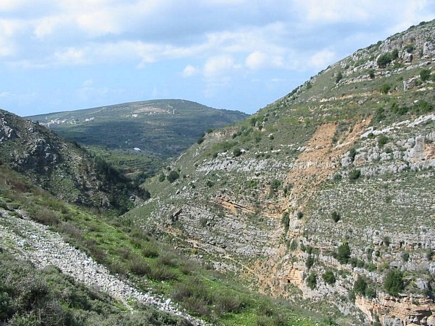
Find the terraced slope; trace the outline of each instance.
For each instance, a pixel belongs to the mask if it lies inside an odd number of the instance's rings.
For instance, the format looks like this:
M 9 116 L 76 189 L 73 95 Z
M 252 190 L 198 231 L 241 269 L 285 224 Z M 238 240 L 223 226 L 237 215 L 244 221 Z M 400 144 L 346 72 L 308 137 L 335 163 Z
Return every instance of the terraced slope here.
M 435 234 L 435 113 L 434 77 L 435 59 L 435 21 L 418 25 L 361 50 L 329 67 L 290 93 L 243 122 L 208 134 L 201 143 L 193 146 L 146 185 L 152 194 L 152 200 L 125 215 L 136 225 L 160 235 L 160 241 L 169 241 L 198 259 L 249 282 L 256 290 L 306 306 L 343 324 L 373 323 L 387 325 L 394 323 L 424 323 L 434 318 Z

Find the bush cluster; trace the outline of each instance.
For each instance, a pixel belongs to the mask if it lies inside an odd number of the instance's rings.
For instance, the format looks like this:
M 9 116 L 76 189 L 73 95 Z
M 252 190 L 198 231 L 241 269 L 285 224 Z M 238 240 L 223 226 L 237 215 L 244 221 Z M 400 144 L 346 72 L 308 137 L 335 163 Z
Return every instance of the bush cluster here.
M 404 273 L 399 270 L 390 270 L 386 276 L 384 283 L 384 287 L 388 294 L 392 295 L 393 296 L 398 296 L 399 293 L 404 290 L 405 287 L 403 279 L 403 274 Z

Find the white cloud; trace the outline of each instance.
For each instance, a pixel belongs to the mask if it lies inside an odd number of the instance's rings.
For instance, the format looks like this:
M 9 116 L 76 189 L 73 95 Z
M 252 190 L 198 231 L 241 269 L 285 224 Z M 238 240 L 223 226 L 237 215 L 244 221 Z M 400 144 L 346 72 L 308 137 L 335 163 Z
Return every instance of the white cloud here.
M 4 0 L 0 1 L 0 11 L 13 11 L 21 8 L 27 6 L 25 5 L 29 5 L 34 2 L 31 0 Z
M 117 18 L 119 18 L 110 10 L 101 10 L 82 14 L 77 17 L 77 22 L 78 26 L 92 37 L 96 37 L 108 34 L 120 34 L 122 31 L 122 27 Z
M 66 15 L 60 15 L 56 16 L 51 16 L 36 20 L 34 24 L 34 35 L 40 39 L 58 32 L 63 29 L 67 28 L 69 27 L 65 24 L 70 21 L 70 17 Z
M 335 60 L 335 53 L 332 51 L 328 49 L 324 49 L 320 51 L 319 51 L 314 54 L 309 58 L 308 63 L 309 67 L 313 69 L 321 69 L 325 68 Z
M 182 73 L 183 77 L 190 77 L 195 75 L 199 72 L 197 68 L 191 65 L 187 65 L 184 69 Z
M 205 77 L 212 77 L 225 75 L 227 73 L 238 68 L 234 61 L 234 58 L 230 55 L 221 55 L 219 56 L 213 56 L 207 60 L 204 66 L 203 73 Z
M 83 50 L 79 49 L 71 48 L 69 48 L 64 51 L 54 53 L 55 62 L 56 64 L 65 65 L 82 65 L 88 63 L 89 63 L 86 58 Z
M 319 0 L 294 0 L 295 3 L 298 9 L 302 12 L 303 16 L 311 22 L 318 24 L 342 22 L 347 21 L 364 21 L 370 18 L 370 14 L 369 10 L 375 9 L 381 2 L 371 0 L 350 2 L 347 0 L 331 0 L 327 1 Z
M 259 69 L 265 66 L 267 61 L 267 57 L 264 53 L 259 51 L 255 51 L 255 52 L 250 53 L 245 62 L 245 63 L 248 68 L 253 69 Z

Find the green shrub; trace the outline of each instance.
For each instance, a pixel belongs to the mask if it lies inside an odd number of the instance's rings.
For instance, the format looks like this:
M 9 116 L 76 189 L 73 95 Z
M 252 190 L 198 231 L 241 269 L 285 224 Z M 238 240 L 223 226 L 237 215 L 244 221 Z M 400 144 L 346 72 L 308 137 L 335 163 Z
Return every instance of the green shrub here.
M 360 178 L 361 174 L 361 171 L 357 169 L 356 169 L 349 171 L 349 179 L 350 181 L 354 181 Z
M 423 100 L 421 100 L 416 104 L 414 106 L 414 110 L 418 112 L 419 113 L 428 113 L 432 111 L 433 111 L 434 107 L 433 105 Z
M 405 287 L 403 279 L 403 273 L 399 270 L 392 270 L 390 271 L 389 271 L 385 279 L 384 283 L 384 287 L 388 294 L 392 295 L 393 296 L 398 296 L 399 293 L 404 290 Z
M 382 54 L 377 60 L 377 63 L 380 68 L 384 68 L 392 61 L 392 57 L 390 53 L 384 53 L 386 54 Z
M 378 137 L 377 144 L 379 148 L 383 148 L 385 144 L 387 144 L 389 140 L 389 138 L 385 135 L 383 134 Z
M 165 176 L 162 172 L 159 176 L 159 181 L 162 182 L 167 178 Z
M 156 245 L 151 245 L 147 246 L 142 250 L 142 254 L 144 257 L 151 258 L 157 258 L 159 255 L 158 249 Z
M 391 85 L 385 83 L 385 84 L 382 85 L 380 89 L 380 92 L 383 94 L 388 94 L 389 90 L 390 92 L 391 86 Z
M 384 245 L 388 247 L 391 243 L 391 241 L 390 237 L 386 236 L 383 238 L 383 241 Z
M 290 244 L 290 249 L 291 251 L 295 251 L 298 247 L 298 242 L 294 239 L 293 239 Z
M 203 133 L 197 141 L 197 144 L 199 144 L 203 143 L 205 134 Z
M 376 122 L 380 122 L 386 118 L 385 112 L 384 108 L 380 107 L 378 108 L 377 109 L 375 113 L 374 119 Z
M 357 153 L 355 148 L 352 147 L 349 151 L 349 157 L 351 160 L 353 162 Z
M 241 149 L 237 147 L 235 148 L 234 148 L 233 152 L 233 156 L 236 157 L 240 156 L 242 153 Z
M 420 77 L 423 82 L 424 82 L 430 79 L 431 71 L 427 69 L 424 69 L 420 71 Z
M 338 247 L 337 260 L 342 264 L 346 264 L 348 263 L 350 258 L 351 252 L 350 248 L 347 242 L 344 242 L 343 244 Z
M 149 274 L 148 273 L 149 278 L 150 278 L 156 281 L 166 281 L 177 280 L 178 276 L 176 272 L 169 268 L 165 266 L 158 263 L 153 266 L 152 267 Z
M 413 44 L 409 44 L 404 47 L 406 48 L 404 48 L 407 53 L 411 53 L 415 50 L 415 46 Z
M 373 287 L 369 286 L 367 286 L 367 287 L 364 294 L 367 298 L 376 298 L 376 291 Z
M 365 294 L 367 287 L 367 281 L 362 276 L 358 275 L 358 277 L 354 284 L 353 288 L 353 292 L 357 294 L 364 295 L 366 295 Z
M 132 257 L 129 263 L 129 270 L 134 274 L 138 276 L 146 276 L 151 274 L 151 268 L 149 264 L 145 262 L 142 258 L 138 257 Z
M 304 215 L 303 212 L 299 211 L 297 213 L 297 217 L 298 219 L 302 219 Z
M 317 277 L 315 273 L 309 273 L 311 274 L 307 277 L 306 282 L 308 287 L 313 290 L 317 285 Z
M 281 184 L 282 184 L 280 180 L 275 179 L 271 182 L 270 187 L 270 191 L 271 193 L 275 193 L 280 188 Z
M 307 258 L 306 263 L 307 264 L 305 264 L 308 270 L 313 266 L 314 262 L 314 257 L 311 255 L 310 254 Z
M 178 172 L 174 171 L 172 171 L 168 174 L 167 179 L 170 183 L 172 183 L 179 178 L 179 176 Z
M 46 208 L 40 208 L 35 210 L 30 214 L 32 219 L 40 223 L 50 226 L 56 225 L 60 223 L 60 220 L 58 214 Z
M 336 279 L 334 273 L 332 271 L 329 271 L 325 272 L 322 276 L 323 280 L 328 284 L 332 284 L 331 285 L 335 283 L 336 281 Z
M 289 228 L 289 213 L 287 212 L 285 212 L 282 214 L 281 223 L 284 227 L 285 231 L 286 234 Z
M 339 83 L 339 81 L 343 79 L 343 74 L 340 72 L 339 72 L 336 77 L 335 83 Z
M 331 217 L 333 221 L 337 223 L 341 218 L 341 215 L 335 211 L 334 210 L 331 214 Z

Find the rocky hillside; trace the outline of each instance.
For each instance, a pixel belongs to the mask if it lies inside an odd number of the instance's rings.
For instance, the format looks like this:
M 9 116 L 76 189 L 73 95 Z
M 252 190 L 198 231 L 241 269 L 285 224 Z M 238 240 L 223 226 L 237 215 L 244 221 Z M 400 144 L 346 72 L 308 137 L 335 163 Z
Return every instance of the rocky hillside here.
M 51 192 L 59 198 L 69 202 L 102 209 L 118 209 L 124 212 L 133 206 L 133 201 L 142 197 L 146 197 L 144 191 L 133 185 L 117 171 L 104 161 L 92 155 L 76 143 L 66 142 L 54 133 L 45 127 L 0 109 L 0 161 L 17 171 L 27 176 L 37 185 Z
M 147 188 L 152 189 L 152 199 L 144 205 L 129 212 L 125 217 L 144 229 L 159 234 L 160 240 L 170 241 L 190 255 L 250 283 L 253 289 L 305 306 L 342 324 L 406 325 L 410 324 L 433 325 L 435 317 L 434 291 L 435 283 L 435 184 L 434 180 L 435 154 L 435 21 L 420 24 L 363 49 L 327 68 L 290 93 L 243 122 L 208 134 L 147 184 Z

